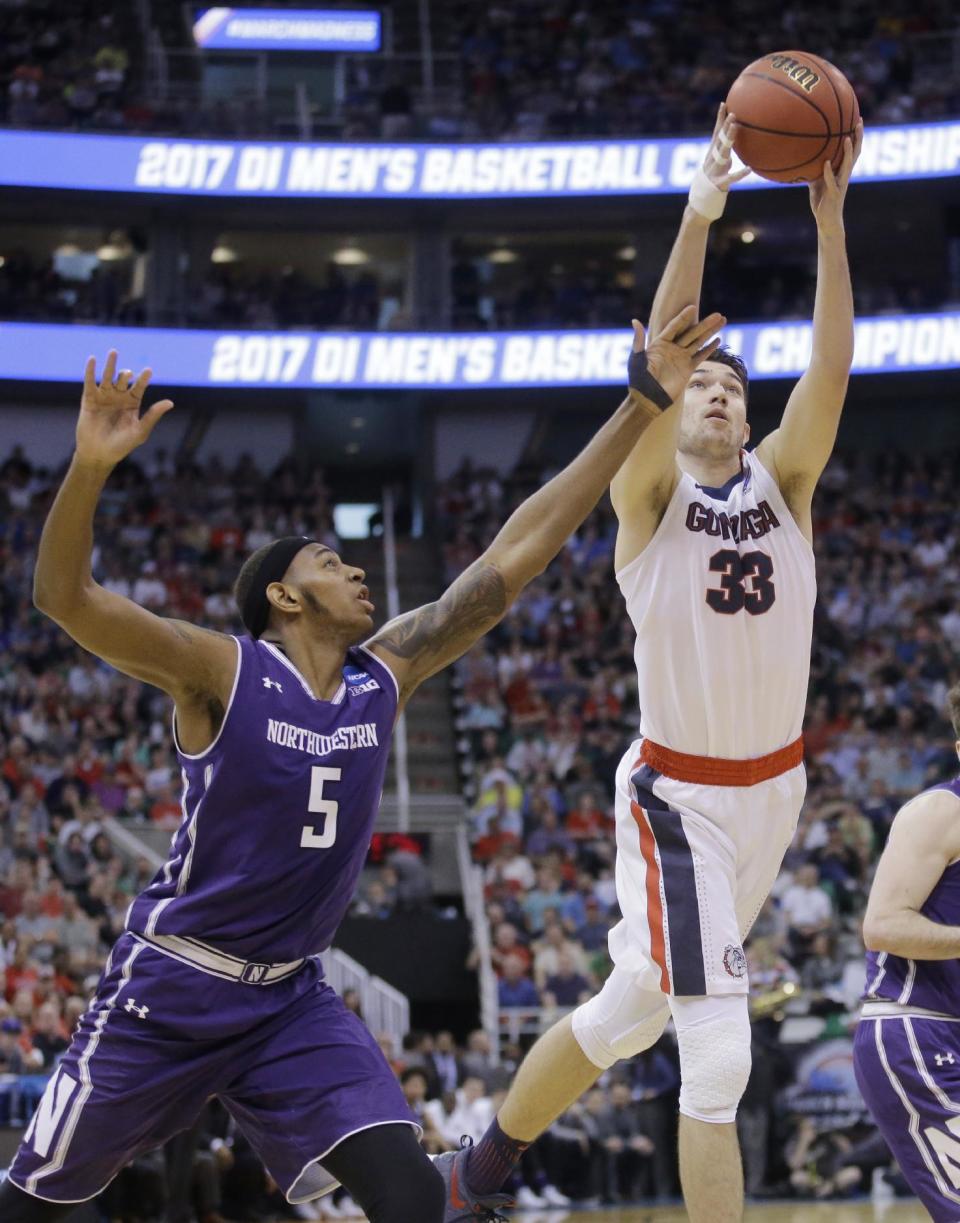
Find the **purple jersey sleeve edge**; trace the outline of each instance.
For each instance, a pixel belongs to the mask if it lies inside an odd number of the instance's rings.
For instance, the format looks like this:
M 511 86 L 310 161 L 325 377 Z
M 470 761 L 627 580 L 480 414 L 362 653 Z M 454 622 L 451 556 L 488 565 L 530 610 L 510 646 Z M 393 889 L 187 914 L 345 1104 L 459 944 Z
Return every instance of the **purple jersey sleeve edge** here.
M 361 644 L 356 647 L 369 657 L 385 671 L 391 680 L 393 685 L 398 703 L 400 698 L 400 688 L 398 680 L 392 669 L 381 657 L 377 655 L 366 645 Z
M 238 686 L 242 667 L 242 660 L 243 654 L 242 645 L 238 637 L 231 635 L 237 649 L 237 658 L 233 683 L 230 695 L 218 732 L 212 741 L 203 752 L 193 755 L 182 750 L 177 734 L 176 721 L 176 708 L 175 704 L 171 717 L 171 722 L 174 746 L 179 756 L 186 760 L 193 762 L 203 760 L 213 751 L 222 736 L 232 709 Z

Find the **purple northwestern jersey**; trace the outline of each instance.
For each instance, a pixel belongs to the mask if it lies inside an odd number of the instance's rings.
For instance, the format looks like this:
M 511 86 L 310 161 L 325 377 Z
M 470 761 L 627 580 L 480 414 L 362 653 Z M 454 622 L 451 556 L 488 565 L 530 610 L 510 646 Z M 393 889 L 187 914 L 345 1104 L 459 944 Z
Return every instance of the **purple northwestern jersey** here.
M 960 1017 L 960 959 L 930 960 L 916 960 L 899 957 L 886 952 L 868 952 L 865 1000 L 884 1000 Z M 947 866 L 919 912 L 937 924 L 960 926 L 960 861 Z M 960 800 L 960 776 L 952 781 L 933 787 L 925 793 L 946 789 Z
M 130 907 L 126 929 L 145 936 L 170 935 L 194 939 L 246 960 L 270 962 L 292 961 L 327 949 L 345 913 L 364 863 L 380 799 L 398 703 L 398 687 L 391 671 L 362 646 L 348 650 L 340 688 L 331 701 L 316 698 L 301 674 L 275 644 L 238 638 L 238 673 L 219 734 L 206 751 L 194 757 L 177 748 L 183 780 L 182 821 L 172 840 L 168 861 Z

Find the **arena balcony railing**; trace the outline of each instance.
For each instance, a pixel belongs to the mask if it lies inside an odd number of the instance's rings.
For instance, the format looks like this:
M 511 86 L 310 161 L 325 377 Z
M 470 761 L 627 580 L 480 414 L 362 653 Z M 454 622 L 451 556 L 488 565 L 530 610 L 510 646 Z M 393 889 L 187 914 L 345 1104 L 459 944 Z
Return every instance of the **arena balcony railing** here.
M 162 134 L 248 137 L 267 136 L 297 140 L 336 139 L 344 135 L 376 141 L 446 135 L 446 130 L 461 110 L 461 57 L 455 54 L 355 54 L 331 57 L 329 70 L 292 80 L 271 73 L 263 57 L 251 57 L 247 70 L 236 75 L 236 84 L 228 89 L 211 76 L 205 81 L 196 69 L 196 53 L 191 50 L 170 50 L 158 42 L 151 42 L 147 78 L 134 101 L 155 116 L 151 130 Z M 383 114 L 380 107 L 381 92 L 392 82 L 401 82 L 409 101 L 409 113 Z

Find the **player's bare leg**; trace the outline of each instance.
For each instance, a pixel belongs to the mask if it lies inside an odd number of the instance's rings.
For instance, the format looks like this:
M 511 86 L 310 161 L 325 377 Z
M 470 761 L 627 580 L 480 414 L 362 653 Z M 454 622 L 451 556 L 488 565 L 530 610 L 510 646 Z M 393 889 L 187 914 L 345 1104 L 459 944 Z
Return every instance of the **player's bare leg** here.
M 735 1123 L 714 1124 L 681 1115 L 679 1130 L 679 1154 L 681 1185 L 690 1223 L 742 1223 L 744 1195 L 742 1165 Z
M 744 1188 L 741 1157 L 735 1122 L 737 1107 L 749 1080 L 751 1061 L 751 1036 L 747 995 L 671 997 L 670 1007 L 676 1029 L 681 1069 L 679 1152 L 681 1187 L 691 1223 L 740 1223 L 743 1217 Z
M 594 1084 L 603 1071 L 592 1063 L 583 1052 L 572 1030 L 572 1016 L 568 1015 L 559 1021 L 538 1040 L 522 1063 L 498 1115 L 498 1121 L 504 1132 L 522 1142 L 532 1142 L 560 1115 Z

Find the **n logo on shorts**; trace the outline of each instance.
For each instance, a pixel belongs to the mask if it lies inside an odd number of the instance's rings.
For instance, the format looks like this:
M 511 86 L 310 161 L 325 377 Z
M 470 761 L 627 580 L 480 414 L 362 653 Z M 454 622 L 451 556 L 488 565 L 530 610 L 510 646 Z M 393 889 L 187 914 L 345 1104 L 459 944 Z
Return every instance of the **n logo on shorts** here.
M 25 1141 L 40 1156 L 44 1158 L 48 1156 L 52 1143 L 70 1102 L 79 1084 L 60 1068 L 49 1082 L 32 1120 L 25 1134 Z

